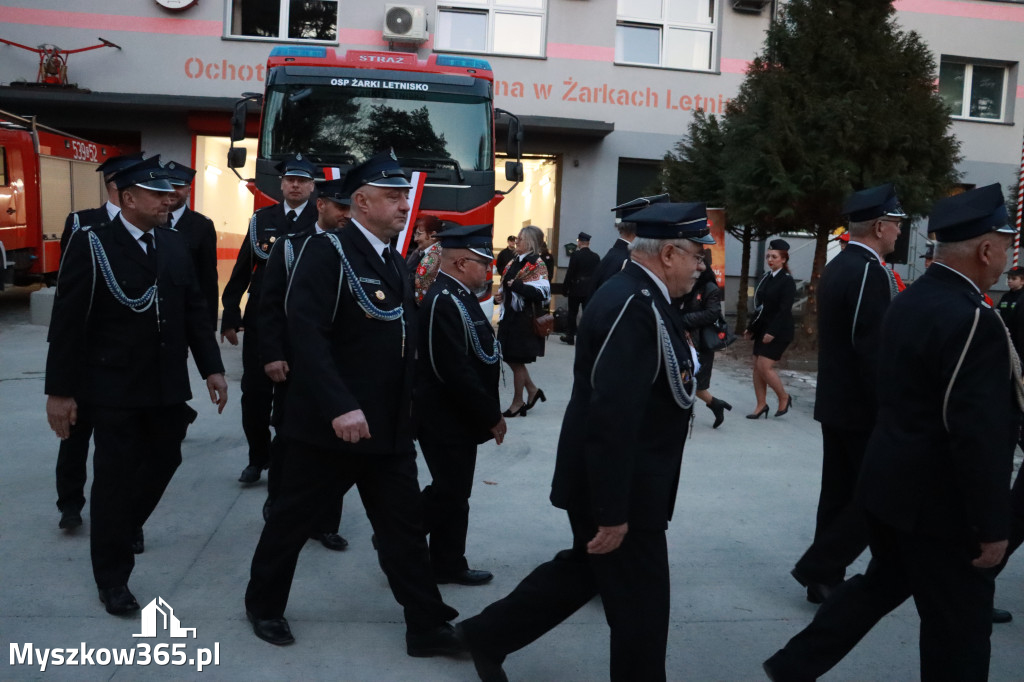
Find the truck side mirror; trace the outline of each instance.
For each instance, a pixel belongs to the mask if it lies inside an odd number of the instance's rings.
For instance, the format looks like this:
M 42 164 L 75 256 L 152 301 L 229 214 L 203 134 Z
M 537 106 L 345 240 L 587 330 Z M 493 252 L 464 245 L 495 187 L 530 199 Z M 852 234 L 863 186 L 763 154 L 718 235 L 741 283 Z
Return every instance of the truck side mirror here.
M 227 164 L 229 168 L 234 169 L 242 168 L 245 166 L 247 155 L 247 150 L 243 147 L 233 147 L 228 150 L 227 159 Z
M 246 117 L 247 113 L 246 108 L 247 100 L 241 100 L 236 103 L 231 119 L 230 138 L 232 142 L 240 141 L 245 139 Z
M 506 145 L 506 155 L 520 157 L 520 146 L 522 139 L 522 133 L 520 129 L 518 120 L 510 117 L 508 125 Z
M 507 181 L 518 183 L 524 181 L 524 167 L 522 162 L 516 161 L 506 161 L 505 166 L 505 177 Z

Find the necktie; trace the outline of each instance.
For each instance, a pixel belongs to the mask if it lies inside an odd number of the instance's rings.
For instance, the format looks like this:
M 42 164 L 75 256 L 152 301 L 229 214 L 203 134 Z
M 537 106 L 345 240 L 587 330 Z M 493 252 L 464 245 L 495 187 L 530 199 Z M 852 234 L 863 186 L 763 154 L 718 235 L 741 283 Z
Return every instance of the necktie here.
M 397 289 L 401 290 L 401 277 L 395 265 L 392 254 L 391 249 L 386 246 L 381 254 L 384 261 L 388 274 L 391 279 L 390 283 Z
M 158 272 L 157 268 L 158 266 L 154 236 L 148 232 L 142 235 L 139 239 L 146 245 L 146 252 L 151 266 L 155 272 Z
M 290 222 L 294 222 L 297 218 L 297 214 L 295 210 L 293 209 L 288 211 L 286 215 L 288 219 Z

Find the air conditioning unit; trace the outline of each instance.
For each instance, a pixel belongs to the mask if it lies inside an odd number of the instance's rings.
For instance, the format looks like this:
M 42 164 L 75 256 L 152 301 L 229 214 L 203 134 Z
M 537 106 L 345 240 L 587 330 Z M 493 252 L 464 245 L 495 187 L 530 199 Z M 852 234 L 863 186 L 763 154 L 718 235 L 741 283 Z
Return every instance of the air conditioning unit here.
M 428 38 L 425 7 L 420 6 L 408 5 L 386 4 L 383 31 L 383 38 L 390 42 L 419 43 L 425 42 Z
M 760 13 L 768 4 L 770 0 L 732 0 L 731 6 L 735 11 L 749 13 Z

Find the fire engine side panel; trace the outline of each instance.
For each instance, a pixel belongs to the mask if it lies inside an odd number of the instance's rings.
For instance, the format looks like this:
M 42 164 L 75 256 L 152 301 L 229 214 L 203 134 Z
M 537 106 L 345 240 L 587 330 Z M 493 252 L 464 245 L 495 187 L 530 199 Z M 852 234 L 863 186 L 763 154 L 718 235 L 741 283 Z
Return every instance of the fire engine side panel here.
M 40 248 L 45 246 L 47 241 L 53 242 L 56 238 L 57 249 L 55 256 L 48 259 L 44 248 L 41 261 L 33 265 L 32 272 L 43 273 L 57 270 L 59 261 L 59 240 L 65 218 L 73 210 L 72 191 L 72 161 L 50 156 L 40 156 L 41 237 Z
M 0 186 L 0 238 L 10 258 L 12 251 L 32 246 L 28 236 L 28 197 L 26 193 L 26 179 L 25 174 L 33 169 L 25 166 L 31 166 L 33 155 L 31 139 L 27 133 L 0 129 L 0 145 L 3 149 L 4 176 L 3 180 L 4 184 Z

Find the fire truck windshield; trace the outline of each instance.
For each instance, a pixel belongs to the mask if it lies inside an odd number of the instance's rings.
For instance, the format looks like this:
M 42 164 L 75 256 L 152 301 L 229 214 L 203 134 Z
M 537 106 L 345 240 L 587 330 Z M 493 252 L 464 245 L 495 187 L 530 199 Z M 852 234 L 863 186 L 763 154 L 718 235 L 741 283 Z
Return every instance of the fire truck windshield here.
M 322 165 L 350 166 L 361 162 L 378 151 L 393 148 L 405 168 L 423 169 L 447 178 L 452 183 L 462 183 L 464 171 L 493 171 L 492 112 L 490 100 L 479 96 L 405 90 L 300 84 L 293 83 L 268 87 L 266 94 L 259 156 L 273 160 L 299 151 Z

